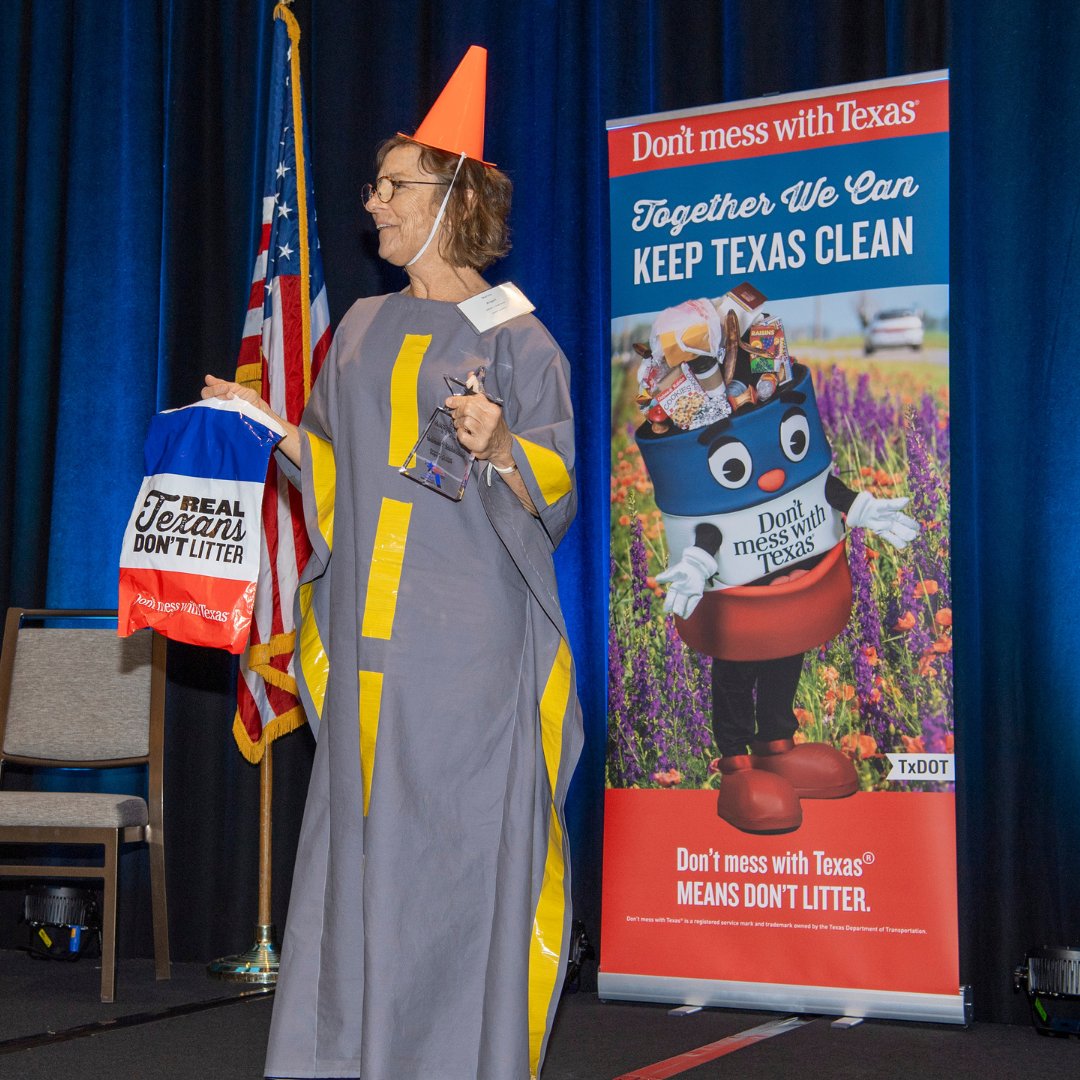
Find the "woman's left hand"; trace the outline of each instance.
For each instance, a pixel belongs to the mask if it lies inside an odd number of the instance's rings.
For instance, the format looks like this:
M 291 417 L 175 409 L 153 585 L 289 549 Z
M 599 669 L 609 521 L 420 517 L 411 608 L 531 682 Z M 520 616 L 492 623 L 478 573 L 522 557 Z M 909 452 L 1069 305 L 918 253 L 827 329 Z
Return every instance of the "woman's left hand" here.
M 512 453 L 513 443 L 512 436 L 505 422 L 502 407 L 493 403 L 481 393 L 466 395 L 452 395 L 445 400 L 445 406 L 450 411 L 460 444 L 478 459 L 484 461 L 492 461 L 495 465 L 506 468 L 514 464 Z
M 513 437 L 504 419 L 502 407 L 489 400 L 481 391 L 471 394 L 449 396 L 444 403 L 451 415 L 459 443 L 479 460 L 489 462 L 500 470 L 500 478 L 511 490 L 528 513 L 535 517 L 540 516 L 513 459 Z M 488 484 L 492 480 L 489 469 Z

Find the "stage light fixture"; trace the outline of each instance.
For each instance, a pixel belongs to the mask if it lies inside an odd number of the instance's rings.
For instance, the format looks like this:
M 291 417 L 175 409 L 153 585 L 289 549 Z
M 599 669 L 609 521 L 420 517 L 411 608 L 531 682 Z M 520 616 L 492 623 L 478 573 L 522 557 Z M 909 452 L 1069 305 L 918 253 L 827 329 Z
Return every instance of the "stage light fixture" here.
M 96 892 L 87 889 L 39 884 L 31 885 L 25 896 L 22 921 L 27 925 L 29 933 L 27 947 L 32 956 L 51 959 L 76 960 L 83 956 L 99 956 L 101 947 L 100 912 Z
M 1057 1036 L 1080 1035 L 1080 949 L 1068 946 L 1040 946 L 1029 950 L 1025 963 L 1014 970 L 1014 991 L 1026 991 L 1029 1001 L 1032 1023 L 1040 1034 Z

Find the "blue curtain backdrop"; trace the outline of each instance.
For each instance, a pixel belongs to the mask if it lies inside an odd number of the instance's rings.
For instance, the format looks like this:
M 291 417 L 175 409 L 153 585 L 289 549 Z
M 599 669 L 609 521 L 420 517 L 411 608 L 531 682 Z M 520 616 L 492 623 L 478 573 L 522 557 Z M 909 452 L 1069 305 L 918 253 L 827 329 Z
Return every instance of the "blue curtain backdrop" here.
M 607 119 L 952 66 L 953 407 L 955 568 L 963 977 L 974 985 L 978 1017 L 1021 1020 L 1025 1006 L 1008 991 L 1008 974 L 1028 945 L 1080 940 L 1080 821 L 1075 778 L 1080 767 L 1072 555 L 1079 531 L 1067 371 L 1078 316 L 1077 187 L 1068 166 L 1080 141 L 1080 19 L 1073 4 L 905 0 L 534 0 L 530 3 L 436 0 L 297 0 L 324 264 L 334 324 L 357 296 L 401 287 L 401 274 L 379 264 L 359 196 L 379 139 L 414 128 L 471 42 L 490 47 L 486 153 L 515 179 L 514 250 L 497 273 L 521 285 L 572 361 L 580 454 L 581 516 L 559 553 L 560 584 L 581 679 L 588 740 L 570 805 L 577 913 L 597 937 L 605 727 L 607 551 Z M 121 531 L 140 481 L 142 436 L 151 413 L 195 399 L 203 371 L 229 372 L 238 350 L 256 234 L 272 0 L 8 0 L 0 87 L 0 605 L 113 606 Z M 224 655 L 170 645 L 169 832 L 174 950 L 181 959 L 204 959 L 246 947 L 254 919 L 257 776 L 230 744 L 233 666 Z M 304 731 L 276 743 L 274 919 L 282 923 L 312 741 Z M 142 887 L 137 858 L 127 858 L 122 943 L 146 954 L 149 931 L 134 902 Z M 0 945 L 11 938 L 15 895 L 0 889 Z

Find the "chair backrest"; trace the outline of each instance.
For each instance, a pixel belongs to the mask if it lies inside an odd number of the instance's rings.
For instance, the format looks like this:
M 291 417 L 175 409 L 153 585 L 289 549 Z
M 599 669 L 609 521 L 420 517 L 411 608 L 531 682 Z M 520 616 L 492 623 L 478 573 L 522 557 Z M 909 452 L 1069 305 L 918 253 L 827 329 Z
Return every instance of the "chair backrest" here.
M 7 617 L 0 667 L 0 758 L 18 757 L 51 762 L 98 761 L 146 758 L 149 752 L 154 675 L 154 634 L 143 630 L 127 638 L 119 638 L 115 629 L 102 628 L 101 613 L 90 616 L 60 611 L 29 611 L 10 609 Z M 22 625 L 32 619 L 36 625 Z

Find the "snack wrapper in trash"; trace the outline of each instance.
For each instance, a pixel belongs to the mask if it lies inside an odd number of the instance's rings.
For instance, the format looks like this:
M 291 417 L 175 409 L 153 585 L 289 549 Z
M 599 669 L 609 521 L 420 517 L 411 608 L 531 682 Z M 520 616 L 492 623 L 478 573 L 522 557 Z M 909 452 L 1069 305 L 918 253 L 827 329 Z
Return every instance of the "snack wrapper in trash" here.
M 653 358 L 664 361 L 671 369 L 698 356 L 712 356 L 724 360 L 724 336 L 722 320 L 713 304 L 707 298 L 684 302 L 662 311 L 657 315 L 651 331 L 650 344 Z
M 681 430 L 690 430 L 700 428 L 724 418 L 731 411 L 726 396 L 722 390 L 716 395 L 705 392 L 692 374 L 682 373 L 665 384 L 656 393 L 656 401 Z
M 127 526 L 120 557 L 118 631 L 121 637 L 147 626 L 174 640 L 241 653 L 247 643 L 259 570 L 263 490 L 270 454 L 285 433 L 278 423 L 261 410 L 239 399 L 210 399 L 153 416 L 144 447 L 146 474 Z

